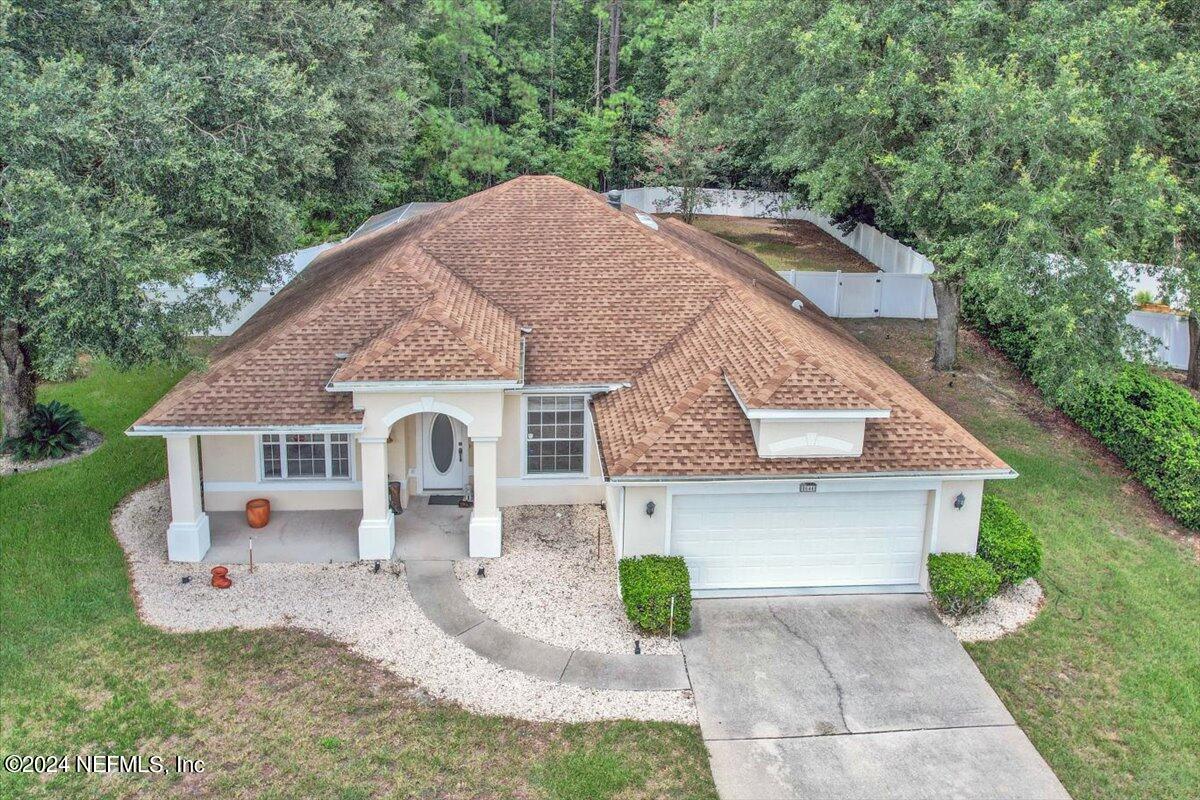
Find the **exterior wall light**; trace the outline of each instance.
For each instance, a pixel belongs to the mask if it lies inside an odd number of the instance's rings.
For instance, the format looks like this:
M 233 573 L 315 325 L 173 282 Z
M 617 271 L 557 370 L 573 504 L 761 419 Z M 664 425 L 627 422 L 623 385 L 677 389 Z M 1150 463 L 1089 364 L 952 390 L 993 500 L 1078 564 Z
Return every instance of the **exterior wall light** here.
M 953 504 L 955 509 L 960 510 L 964 508 L 966 501 L 965 494 L 960 492 L 955 498 Z
M 645 507 L 645 511 L 646 515 L 652 517 L 655 511 L 655 503 L 652 501 L 648 501 Z

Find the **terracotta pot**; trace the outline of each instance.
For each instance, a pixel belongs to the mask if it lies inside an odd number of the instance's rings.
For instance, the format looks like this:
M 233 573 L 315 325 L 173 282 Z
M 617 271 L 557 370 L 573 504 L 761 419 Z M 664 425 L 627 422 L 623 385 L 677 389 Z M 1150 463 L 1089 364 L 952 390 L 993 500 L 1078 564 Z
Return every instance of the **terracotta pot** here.
M 246 505 L 246 516 L 248 524 L 252 528 L 261 528 L 267 525 L 270 519 L 270 501 L 262 498 L 249 500 Z
M 212 578 L 210 582 L 213 587 L 220 589 L 228 589 L 232 584 L 231 579 L 227 577 L 228 573 L 228 568 L 224 566 L 218 565 L 211 569 Z

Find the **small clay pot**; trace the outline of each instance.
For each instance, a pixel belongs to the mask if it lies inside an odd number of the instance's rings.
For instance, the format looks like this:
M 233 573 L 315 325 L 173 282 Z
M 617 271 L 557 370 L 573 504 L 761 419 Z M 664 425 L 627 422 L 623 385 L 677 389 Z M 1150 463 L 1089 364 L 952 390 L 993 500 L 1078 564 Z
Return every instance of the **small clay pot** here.
M 224 566 L 218 565 L 211 569 L 212 578 L 211 579 L 211 584 L 214 588 L 223 589 L 231 588 L 232 580 L 227 577 L 228 573 L 228 568 Z
M 264 527 L 269 523 L 270 517 L 270 504 L 269 500 L 260 498 L 251 500 L 246 503 L 246 514 L 247 522 L 251 528 L 260 528 Z

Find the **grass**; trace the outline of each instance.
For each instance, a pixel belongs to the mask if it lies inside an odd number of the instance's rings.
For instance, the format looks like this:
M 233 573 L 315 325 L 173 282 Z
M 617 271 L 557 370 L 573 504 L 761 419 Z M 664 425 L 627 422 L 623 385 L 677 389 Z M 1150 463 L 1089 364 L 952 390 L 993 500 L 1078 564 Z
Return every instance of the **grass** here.
M 53 777 L 0 773 L 0 797 L 113 798 L 211 797 L 312 798 L 437 797 L 715 797 L 699 730 L 681 725 L 619 722 L 578 725 L 539 724 L 469 714 L 458 707 L 430 700 L 414 687 L 326 638 L 291 630 L 173 635 L 138 622 L 122 555 L 108 527 L 111 510 L 127 493 L 164 475 L 164 449 L 160 440 L 124 437 L 122 431 L 181 376 L 177 371 L 153 368 L 123 374 L 100 362 L 80 381 L 45 387 L 40 400 L 58 399 L 82 409 L 86 422 L 107 437 L 100 450 L 76 462 L 40 472 L 0 478 L 0 750 L 5 754 L 108 754 L 200 758 L 205 772 L 191 775 L 62 775 Z
M 752 253 L 774 270 L 833 271 L 875 273 L 877 268 L 846 245 L 810 223 L 802 221 L 705 215 L 697 215 L 691 224 L 728 241 Z
M 932 348 L 932 323 L 873 320 L 849 324 L 864 341 L 1022 474 L 1018 480 L 989 483 L 988 489 L 1006 499 L 1044 540 L 1047 606 L 1030 628 L 1002 640 L 968 646 L 980 669 L 1075 798 L 1177 798 L 1197 796 L 1200 773 L 1200 543 L 1161 514 L 1127 472 L 1065 418 L 1050 411 L 1009 365 L 973 337 L 967 336 L 960 371 L 952 377 L 931 374 L 927 361 Z

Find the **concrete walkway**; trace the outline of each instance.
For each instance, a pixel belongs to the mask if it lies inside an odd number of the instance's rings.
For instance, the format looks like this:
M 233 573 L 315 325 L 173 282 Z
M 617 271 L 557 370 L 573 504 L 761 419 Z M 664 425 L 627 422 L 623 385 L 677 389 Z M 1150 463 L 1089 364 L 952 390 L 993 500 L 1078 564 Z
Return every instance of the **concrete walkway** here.
M 418 607 L 441 629 L 478 654 L 501 666 L 528 674 L 550 682 L 568 684 L 590 689 L 652 691 L 689 689 L 690 685 L 682 656 L 597 653 L 567 649 L 544 643 L 511 631 L 489 618 L 473 605 L 462 590 L 453 568 L 453 560 L 422 559 L 410 552 L 410 558 L 405 561 L 409 590 Z
M 715 781 L 721 798 L 875 798 L 967 798 L 973 800 L 1031 800 L 1069 796 L 951 632 L 937 619 L 923 595 L 842 596 L 701 600 L 693 605 L 693 630 L 682 642 Z

